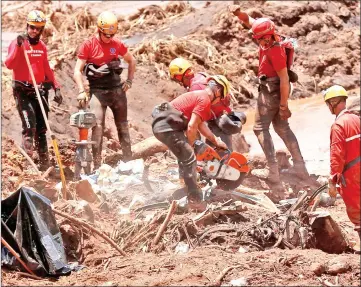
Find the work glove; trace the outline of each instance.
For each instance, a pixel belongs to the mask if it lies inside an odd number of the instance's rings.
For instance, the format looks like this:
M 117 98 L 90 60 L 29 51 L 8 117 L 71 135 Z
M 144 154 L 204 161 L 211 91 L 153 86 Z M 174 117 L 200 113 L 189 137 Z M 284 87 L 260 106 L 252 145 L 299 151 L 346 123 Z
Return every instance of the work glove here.
M 23 34 L 19 34 L 17 37 L 17 43 L 18 47 L 21 47 L 25 39 L 25 35 Z
M 279 112 L 280 117 L 282 120 L 286 120 L 291 117 L 292 114 L 288 107 L 288 105 L 286 108 L 282 107 L 280 107 Z
M 54 100 L 57 104 L 58 102 L 58 106 L 62 103 L 63 99 L 61 92 L 59 88 L 57 88 L 56 90 L 55 88 L 55 93 Z
M 132 86 L 132 80 L 127 79 L 123 84 L 122 87 L 123 91 L 125 92 L 131 88 Z
M 240 7 L 239 5 L 228 5 L 228 9 L 230 13 L 235 14 L 233 15 L 238 16 L 240 13 L 241 12 Z
M 83 109 L 85 109 L 89 100 L 88 94 L 84 91 L 82 91 L 82 92 L 78 94 L 77 98 L 78 104 L 78 108 Z
M 218 137 L 216 137 L 216 142 L 217 140 L 216 147 L 218 148 L 226 150 L 228 149 L 227 145 Z
M 328 186 L 329 188 L 328 192 L 330 196 L 330 197 L 335 198 L 337 195 L 337 188 L 335 183 L 333 182 L 332 177 L 330 177 L 328 182 Z

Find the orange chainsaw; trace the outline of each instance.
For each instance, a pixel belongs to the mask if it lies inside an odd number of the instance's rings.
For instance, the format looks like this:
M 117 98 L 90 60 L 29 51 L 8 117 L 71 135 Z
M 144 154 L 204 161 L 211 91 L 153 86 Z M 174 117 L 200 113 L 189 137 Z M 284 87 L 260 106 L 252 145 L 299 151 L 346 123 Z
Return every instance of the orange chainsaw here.
M 241 154 L 237 152 L 231 152 L 230 150 L 226 150 L 226 154 L 222 157 L 218 154 L 216 150 L 209 145 L 199 140 L 195 140 L 194 149 L 197 161 L 197 170 L 200 174 L 201 180 L 204 180 L 208 182 L 212 179 L 215 179 L 218 187 L 225 190 L 229 190 L 237 188 L 242 182 L 250 169 L 249 164 L 250 162 Z

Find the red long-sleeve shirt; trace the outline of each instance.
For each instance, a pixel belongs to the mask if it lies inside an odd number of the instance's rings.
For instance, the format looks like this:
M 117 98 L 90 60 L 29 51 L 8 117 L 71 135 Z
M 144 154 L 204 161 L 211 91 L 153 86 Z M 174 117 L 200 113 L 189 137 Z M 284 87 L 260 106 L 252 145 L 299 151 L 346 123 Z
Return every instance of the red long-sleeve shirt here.
M 54 74 L 50 67 L 47 54 L 47 50 L 45 44 L 40 40 L 38 44 L 34 45 L 30 45 L 29 41 L 25 40 L 23 44 L 25 48 L 28 55 L 29 59 L 34 75 L 37 84 L 40 84 L 45 81 L 52 82 L 55 89 L 60 87 L 55 79 Z M 5 64 L 8 69 L 13 70 L 13 79 L 19 81 L 32 83 L 32 81 L 26 61 L 22 47 L 18 47 L 16 38 L 10 44 L 8 50 L 8 54 L 6 59 Z
M 341 175 L 343 171 L 345 165 L 359 156 L 360 156 L 360 118 L 346 110 L 343 110 L 337 117 L 331 128 L 330 143 L 330 161 L 331 175 L 335 183 L 339 183 Z M 352 167 L 347 173 L 352 172 Z M 347 177 L 347 174 L 344 175 Z

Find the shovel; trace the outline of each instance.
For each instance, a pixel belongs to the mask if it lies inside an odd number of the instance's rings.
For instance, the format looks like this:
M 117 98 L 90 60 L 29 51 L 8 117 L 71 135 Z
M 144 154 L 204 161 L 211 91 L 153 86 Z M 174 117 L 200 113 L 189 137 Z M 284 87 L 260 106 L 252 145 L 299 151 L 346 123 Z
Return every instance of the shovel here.
M 35 89 L 37 97 L 42 113 L 47 129 L 48 130 L 51 137 L 52 143 L 54 150 L 55 155 L 58 163 L 62 185 L 62 187 L 63 199 L 67 200 L 66 183 L 65 176 L 64 174 L 63 167 L 60 156 L 58 146 L 55 135 L 52 133 L 45 111 L 43 104 L 34 75 L 28 56 L 25 48 L 23 44 L 22 46 L 24 54 L 30 74 L 32 79 L 33 85 Z

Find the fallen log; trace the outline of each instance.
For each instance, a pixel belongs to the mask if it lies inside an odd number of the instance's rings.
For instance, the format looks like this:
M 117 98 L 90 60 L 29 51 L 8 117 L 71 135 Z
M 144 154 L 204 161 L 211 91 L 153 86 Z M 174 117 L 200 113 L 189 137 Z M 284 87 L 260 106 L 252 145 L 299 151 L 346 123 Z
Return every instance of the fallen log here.
M 155 153 L 164 152 L 168 150 L 168 147 L 162 143 L 153 136 L 150 137 L 140 142 L 133 145 L 132 148 L 132 158 L 135 159 L 144 158 L 144 159 L 155 154 Z M 105 163 L 109 164 L 116 163 L 122 158 L 122 154 L 119 152 L 115 152 L 105 157 Z
M 157 139 L 153 136 L 152 136 L 132 146 L 133 159 L 144 158 L 148 157 L 155 154 L 156 153 L 160 152 L 164 152 L 168 150 L 168 147 L 162 143 Z

